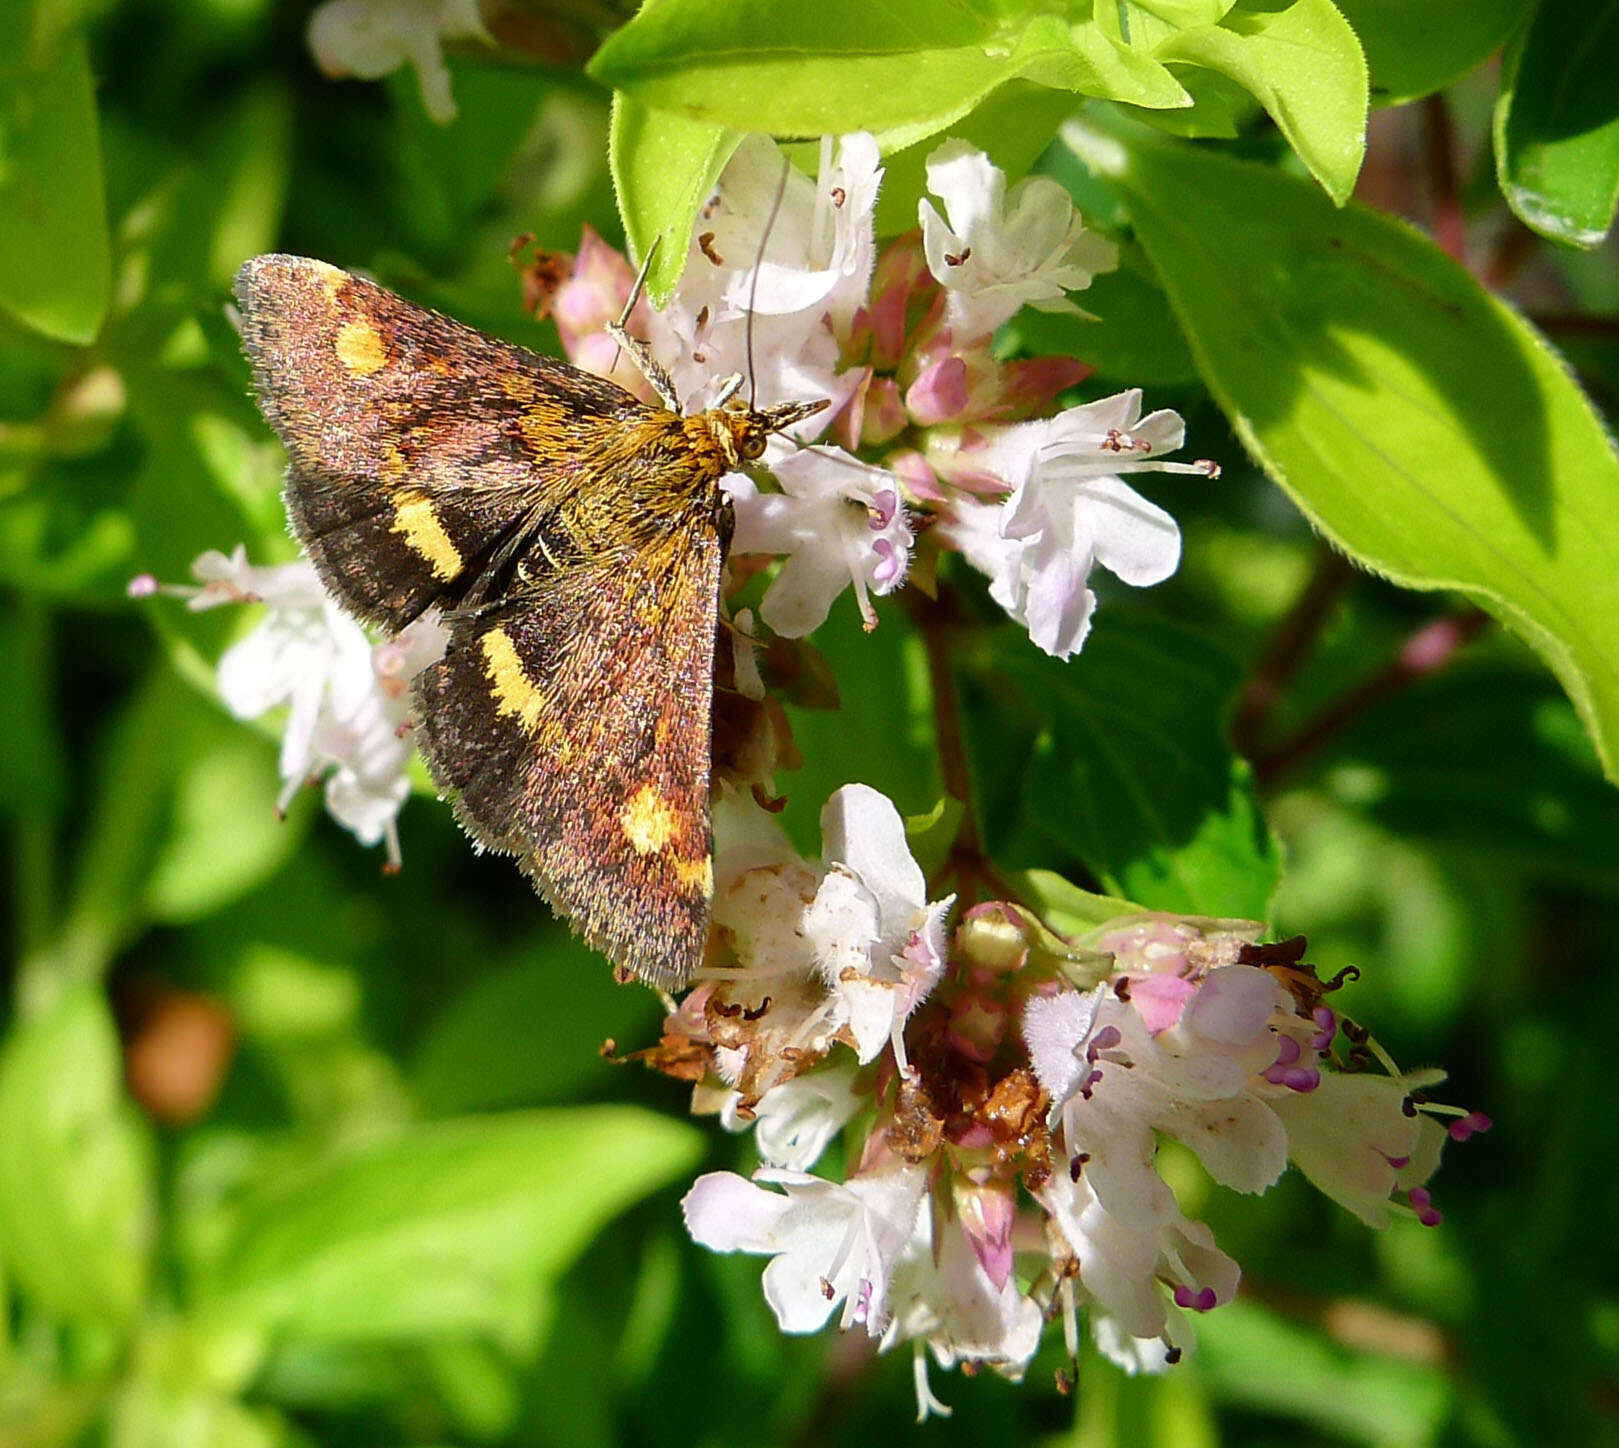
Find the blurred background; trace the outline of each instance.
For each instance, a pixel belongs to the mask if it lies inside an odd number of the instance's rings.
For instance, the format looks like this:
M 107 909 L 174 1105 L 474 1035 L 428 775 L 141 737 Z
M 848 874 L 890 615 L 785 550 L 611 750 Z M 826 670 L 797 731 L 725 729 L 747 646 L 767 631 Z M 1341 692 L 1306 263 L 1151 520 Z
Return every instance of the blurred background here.
M 502 11 L 500 59 L 449 57 L 456 119 L 435 124 L 409 69 L 372 84 L 323 78 L 305 40 L 310 6 L 264 0 L 66 0 L 48 8 L 71 56 L 45 88 L 6 81 L 3 135 L 45 148 L 60 203 L 105 215 L 113 263 L 108 320 L 88 346 L 50 338 L 0 281 L 0 774 L 8 967 L 0 1105 L 0 1445 L 850 1444 L 913 1431 L 934 1443 L 1492 1445 L 1619 1442 L 1619 1173 L 1613 1153 L 1619 1089 L 1605 1032 L 1619 1017 L 1612 939 L 1619 922 L 1619 807 L 1565 698 L 1528 652 L 1491 626 L 1430 679 L 1392 678 L 1388 664 L 1413 629 L 1462 606 L 1403 593 L 1335 564 L 1225 428 L 1158 293 L 1139 285 L 1117 306 L 1130 331 L 1089 389 L 1138 385 L 1187 417 L 1190 454 L 1225 460 L 1225 480 L 1164 497 L 1186 530 L 1185 565 L 1175 581 L 1106 610 L 1197 625 L 1228 652 L 1233 698 L 1257 670 L 1280 681 L 1278 702 L 1231 718 L 1286 856 L 1275 933 L 1305 932 L 1322 974 L 1360 966 L 1342 1001 L 1406 1067 L 1443 1063 L 1451 1097 L 1494 1117 L 1494 1133 L 1449 1155 L 1434 1188 L 1445 1225 L 1371 1233 L 1292 1176 L 1261 1200 L 1235 1199 L 1175 1158 L 1181 1203 L 1244 1265 L 1242 1297 L 1201 1322 L 1199 1352 L 1163 1381 L 1129 1380 L 1087 1357 L 1074 1395 L 1058 1392 L 1059 1332 L 1020 1385 L 934 1374 L 955 1417 L 915 1430 L 909 1354 L 874 1358 L 864 1336 L 783 1338 L 760 1297 L 760 1259 L 714 1257 L 684 1239 L 677 1201 L 698 1170 L 750 1166 L 742 1144 L 688 1113 L 684 1088 L 600 1053 L 652 1043 L 660 1007 L 568 937 L 505 861 L 478 858 L 426 788 L 403 809 L 401 877 L 325 817 L 312 790 L 278 823 L 275 732 L 234 723 L 216 702 L 212 663 L 250 613 L 126 599 L 135 573 L 181 583 L 198 553 L 243 543 L 258 563 L 292 558 L 279 501 L 281 455 L 254 407 L 224 302 L 243 258 L 282 249 L 368 269 L 387 285 L 523 345 L 556 352 L 555 329 L 524 314 L 513 239 L 571 251 L 586 224 L 620 241 L 605 157 L 609 97 L 576 68 L 611 12 Z M 1556 252 L 1508 219 L 1489 176 L 1489 63 L 1434 100 L 1376 113 L 1361 196 L 1457 243 L 1477 272 L 1545 323 L 1609 418 L 1619 397 L 1619 270 L 1614 251 Z M 848 597 L 819 636 L 846 707 L 792 715 L 806 770 L 785 782 L 800 847 L 815 850 L 818 803 L 847 778 L 868 779 L 916 814 L 938 800 L 930 705 L 904 625 L 864 638 Z M 967 680 L 991 840 L 1028 843 L 993 767 L 1031 727 Z M 1276 138 L 1259 126 L 1238 148 L 1274 155 Z

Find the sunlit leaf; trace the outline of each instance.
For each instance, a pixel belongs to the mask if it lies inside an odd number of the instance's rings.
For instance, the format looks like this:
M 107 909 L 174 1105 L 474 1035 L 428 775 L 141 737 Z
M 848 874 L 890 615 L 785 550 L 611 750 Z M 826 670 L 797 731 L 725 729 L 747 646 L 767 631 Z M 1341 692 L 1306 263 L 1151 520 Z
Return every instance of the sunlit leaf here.
M 65 41 L 41 70 L 15 71 L 0 88 L 0 238 L 0 305 L 45 335 L 74 344 L 88 344 L 99 333 L 111 294 L 111 267 L 93 81 L 86 46 L 82 40 Z
M 1244 87 L 1265 107 L 1299 156 L 1333 199 L 1342 204 L 1352 191 L 1364 152 L 1368 93 L 1366 61 L 1354 32 L 1330 0 L 1296 0 L 1282 7 L 1264 1 L 1237 4 L 1219 24 L 1173 31 L 1153 48 L 1154 57 L 1166 63 L 1189 62 L 1212 69 Z
M 1306 184 L 1276 171 L 1160 143 L 1140 127 L 1112 136 L 1073 124 L 1066 133 L 1089 162 L 1121 189 L 1138 238 L 1168 291 L 1207 383 L 1250 450 L 1323 532 L 1360 562 L 1406 587 L 1463 591 L 1522 634 L 1557 674 L 1593 735 L 1611 778 L 1619 769 L 1619 459 L 1592 408 L 1559 360 L 1532 330 L 1427 239 L 1362 206 L 1336 210 Z
M 134 1314 L 145 1288 L 155 1228 L 150 1141 L 122 1092 L 122 1057 L 110 1012 L 98 986 L 72 986 L 43 1011 L 14 1025 L 0 1052 L 0 1254 L 23 1292 L 52 1314 L 122 1323 Z
M 716 125 L 796 137 L 870 129 L 890 148 L 912 144 L 963 117 L 1000 84 L 1022 77 L 1052 87 L 1154 107 L 1186 104 L 1186 94 L 1162 66 L 1087 22 L 1074 24 L 1044 13 L 1005 16 L 954 7 L 882 7 L 846 0 L 810 7 L 788 7 L 762 0 L 657 0 L 611 36 L 589 65 L 592 74 L 651 107 L 673 111 Z
M 656 305 L 666 302 L 685 267 L 697 214 L 742 136 L 717 124 L 651 108 L 623 92 L 615 94 L 609 137 L 609 161 L 631 255 L 643 263 L 655 244 L 659 248 L 647 276 L 647 291 Z
M 501 1317 L 503 1288 L 514 1279 L 539 1282 L 558 1275 L 602 1227 L 629 1204 L 689 1170 L 701 1149 L 696 1132 L 679 1122 L 626 1108 L 573 1108 L 567 1111 L 497 1115 L 424 1126 L 316 1168 L 248 1205 L 208 1295 L 209 1310 L 246 1326 L 317 1340 L 360 1340 L 475 1329 Z
M 1017 873 L 1016 880 L 1020 900 L 1034 910 L 1051 929 L 1070 938 L 1083 935 L 1117 918 L 1142 913 L 1142 907 L 1129 901 L 1084 890 L 1051 870 L 1031 869 Z

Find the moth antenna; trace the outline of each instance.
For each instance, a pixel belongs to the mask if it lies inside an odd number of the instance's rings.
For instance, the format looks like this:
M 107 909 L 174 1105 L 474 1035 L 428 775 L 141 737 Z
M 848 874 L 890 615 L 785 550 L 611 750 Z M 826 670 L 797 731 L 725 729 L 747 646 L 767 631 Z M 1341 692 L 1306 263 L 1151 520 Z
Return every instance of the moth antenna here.
M 605 328 L 615 342 L 615 352 L 612 366 L 616 368 L 620 354 L 627 351 L 633 363 L 651 385 L 666 407 L 677 413 L 682 409 L 669 374 L 654 360 L 647 344 L 629 335 L 627 329 L 631 314 L 642 294 L 647 277 L 661 242 L 661 235 L 654 239 L 640 268 L 619 320 Z
M 753 347 L 754 321 L 757 291 L 764 254 L 782 203 L 789 174 L 790 162 L 784 153 L 782 160 L 782 167 L 766 224 L 761 237 L 750 286 L 745 339 L 746 358 L 749 382 L 749 411 L 756 411 L 756 393 L 757 383 Z
M 617 324 L 618 328 L 623 329 L 627 327 L 631 315 L 643 292 L 647 278 L 658 251 L 662 238 L 660 234 L 653 239 L 633 284 L 632 289 Z

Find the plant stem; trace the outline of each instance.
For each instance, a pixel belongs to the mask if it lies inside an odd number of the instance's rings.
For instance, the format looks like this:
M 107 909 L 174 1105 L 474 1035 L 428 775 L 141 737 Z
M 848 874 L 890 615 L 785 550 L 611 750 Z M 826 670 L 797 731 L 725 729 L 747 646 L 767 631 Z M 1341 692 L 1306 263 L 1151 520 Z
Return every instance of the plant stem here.
M 1241 754 L 1254 755 L 1271 710 L 1317 640 L 1333 606 L 1355 573 L 1347 558 L 1322 545 L 1308 583 L 1277 628 L 1241 691 L 1229 726 L 1233 745 Z
M 952 662 L 952 637 L 968 625 L 964 614 L 942 582 L 936 600 L 914 592 L 907 605 L 923 639 L 926 654 L 942 781 L 947 795 L 963 804 L 963 812 L 945 861 L 929 883 L 931 892 L 946 879 L 953 879 L 965 904 L 988 898 L 1013 899 L 1016 895 L 994 869 L 985 854 L 977 825 L 970 759 L 961 726 L 961 711 Z
M 1489 621 L 1489 615 L 1475 608 L 1438 619 L 1412 633 L 1384 668 L 1324 708 L 1287 741 L 1252 760 L 1256 782 L 1267 787 L 1318 749 L 1321 745 L 1369 707 L 1445 666 L 1462 646 Z
M 1437 92 L 1423 100 L 1423 153 L 1433 209 L 1432 228 L 1436 242 L 1455 260 L 1465 263 L 1466 230 L 1454 155 L 1454 137 L 1447 105 L 1442 94 Z

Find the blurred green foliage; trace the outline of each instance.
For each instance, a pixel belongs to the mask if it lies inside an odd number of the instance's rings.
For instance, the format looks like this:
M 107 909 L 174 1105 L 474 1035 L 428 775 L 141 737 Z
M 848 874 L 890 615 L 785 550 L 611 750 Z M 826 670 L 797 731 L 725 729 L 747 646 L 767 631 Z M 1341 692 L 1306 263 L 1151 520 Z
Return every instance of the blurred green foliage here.
M 759 1295 L 757 1260 L 710 1257 L 685 1241 L 675 1203 L 700 1165 L 739 1164 L 735 1142 L 684 1122 L 684 1091 L 598 1054 L 651 1041 L 659 1011 L 553 923 L 505 862 L 477 858 L 430 795 L 404 810 L 405 876 L 392 881 L 306 797 L 277 825 L 274 742 L 225 718 L 211 666 L 241 617 L 125 600 L 134 573 L 180 581 L 199 552 L 245 542 L 257 562 L 292 556 L 279 505 L 280 455 L 252 404 L 224 300 L 241 259 L 275 247 L 355 267 L 487 330 L 554 351 L 554 333 L 523 315 L 510 241 L 571 249 L 585 224 L 638 243 L 687 224 L 738 127 L 877 129 L 893 151 L 881 225 L 910 224 L 929 138 L 948 126 L 981 142 L 1014 174 L 1040 162 L 1126 240 L 1124 266 L 1086 299 L 1094 320 L 1021 318 L 1006 345 L 1071 350 L 1097 364 L 1093 395 L 1140 383 L 1186 415 L 1192 451 L 1228 462 L 1223 482 L 1154 481 L 1186 533 L 1181 574 L 1146 597 L 1108 597 L 1086 653 L 1059 667 L 1006 640 L 976 582 L 955 576 L 978 631 L 958 667 L 977 814 L 995 858 L 1166 908 L 1261 916 L 1308 937 L 1322 972 L 1362 968 L 1342 1000 L 1406 1065 L 1438 1060 L 1498 1130 L 1445 1162 L 1439 1232 L 1403 1222 L 1377 1238 L 1291 1178 L 1262 1200 L 1237 1200 L 1176 1162 L 1181 1200 L 1244 1266 L 1244 1298 L 1201 1323 L 1201 1350 L 1164 1381 L 1127 1380 L 1087 1357 L 1073 1399 L 1056 1393 L 1061 1343 L 1050 1341 L 1021 1389 L 990 1377 L 936 1382 L 956 1416 L 922 1430 L 937 1444 L 1590 1444 L 1619 1441 L 1619 1179 L 1609 1142 L 1619 1100 L 1601 1029 L 1619 1017 L 1619 806 L 1581 721 L 1613 738 L 1616 466 L 1595 414 L 1539 338 L 1413 232 L 1328 206 L 1355 182 L 1365 109 L 1456 83 L 1457 146 L 1489 173 L 1476 67 L 1514 31 L 1498 158 L 1508 203 L 1587 245 L 1613 217 L 1612 78 L 1554 64 L 1571 19 L 1552 3 L 1087 4 L 1060 26 L 1045 7 L 652 3 L 581 68 L 512 57 L 450 58 L 457 119 L 433 125 L 408 71 L 372 85 L 323 79 L 304 44 L 308 6 L 259 0 L 14 0 L 0 17 L 0 783 L 10 988 L 0 1062 L 0 1446 L 858 1443 L 911 1431 L 910 1366 L 850 1338 L 783 1339 Z M 925 816 L 942 794 L 928 662 L 897 608 L 868 639 L 846 598 L 816 640 L 836 675 L 842 710 L 791 709 L 805 768 L 789 779 L 788 828 L 808 851 L 829 790 L 860 778 Z M 1467 188 L 1474 236 L 1503 233 L 1523 306 L 1557 314 L 1597 406 L 1619 403 L 1614 252 L 1532 251 L 1488 183 Z M 1456 586 L 1521 625 L 1581 708 L 1522 643 L 1488 630 L 1446 669 L 1332 711 L 1444 603 L 1332 567 L 1287 495 L 1241 459 L 1247 445 L 1345 550 L 1421 588 Z M 1264 676 L 1311 580 L 1324 579 L 1316 628 L 1237 753 L 1226 741 L 1243 680 Z M 1414 111 L 1374 134 L 1368 187 L 1424 220 L 1427 197 L 1408 183 Z M 1098 95 L 1181 135 L 1223 138 L 1218 162 L 1091 111 L 1077 150 L 1046 147 L 1065 116 Z M 611 10 L 531 6 L 531 16 L 609 30 Z M 1082 898 L 1049 876 L 1053 915 Z

